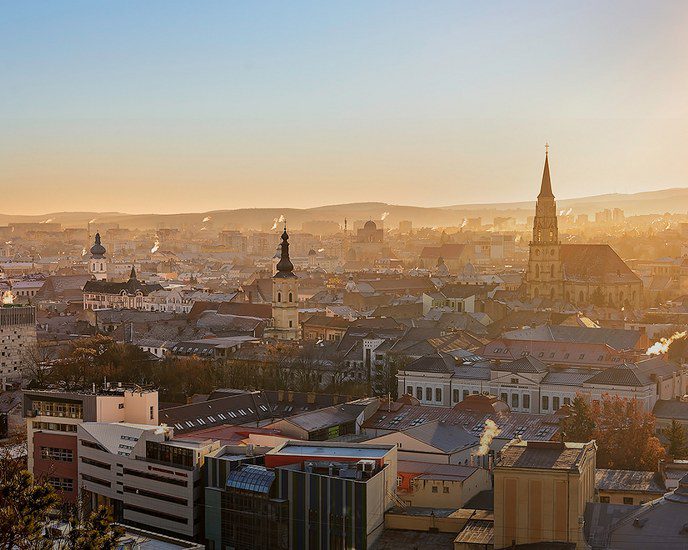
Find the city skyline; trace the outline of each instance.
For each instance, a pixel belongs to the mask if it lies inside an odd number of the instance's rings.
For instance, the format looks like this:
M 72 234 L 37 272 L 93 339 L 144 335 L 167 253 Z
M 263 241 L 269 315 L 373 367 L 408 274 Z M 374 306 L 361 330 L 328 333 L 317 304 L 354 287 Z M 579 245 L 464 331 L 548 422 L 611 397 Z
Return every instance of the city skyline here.
M 27 3 L 7 7 L 0 28 L 6 86 L 0 92 L 0 213 L 20 215 L 74 210 L 173 213 L 256 207 L 305 207 L 370 201 L 421 206 L 530 201 L 541 167 L 544 142 L 550 141 L 555 195 L 563 198 L 686 187 L 688 168 L 682 160 L 688 109 L 683 100 L 688 82 L 685 59 L 670 54 L 681 50 L 688 12 L 680 2 L 649 3 L 533 2 L 510 4 L 433 3 L 429 8 L 411 3 L 353 3 L 346 6 L 279 5 L 243 6 L 204 3 L 202 8 L 163 3 L 94 5 L 79 2 L 50 5 Z

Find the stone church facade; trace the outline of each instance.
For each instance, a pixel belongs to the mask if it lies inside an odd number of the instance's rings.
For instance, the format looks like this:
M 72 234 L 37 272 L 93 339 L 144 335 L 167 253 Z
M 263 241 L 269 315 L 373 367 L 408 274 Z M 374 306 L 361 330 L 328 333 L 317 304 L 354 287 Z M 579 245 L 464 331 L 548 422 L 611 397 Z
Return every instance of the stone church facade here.
M 530 299 L 545 298 L 555 301 L 563 301 L 580 306 L 592 304 L 615 307 L 639 307 L 642 299 L 642 281 L 626 264 L 608 244 L 562 244 L 559 239 L 556 202 L 552 190 L 547 151 L 540 190 L 537 200 L 532 237 L 529 247 L 529 260 L 526 274 L 527 292 Z

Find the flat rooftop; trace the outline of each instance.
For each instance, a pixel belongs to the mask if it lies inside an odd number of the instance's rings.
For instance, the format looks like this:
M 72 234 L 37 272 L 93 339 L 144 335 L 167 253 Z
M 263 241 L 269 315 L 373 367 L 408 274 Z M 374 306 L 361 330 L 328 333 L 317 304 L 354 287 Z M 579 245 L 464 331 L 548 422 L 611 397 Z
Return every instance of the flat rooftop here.
M 394 447 L 382 448 L 362 445 L 358 447 L 334 446 L 289 445 L 286 445 L 281 448 L 276 449 L 269 454 L 296 456 L 314 456 L 352 458 L 383 458 Z

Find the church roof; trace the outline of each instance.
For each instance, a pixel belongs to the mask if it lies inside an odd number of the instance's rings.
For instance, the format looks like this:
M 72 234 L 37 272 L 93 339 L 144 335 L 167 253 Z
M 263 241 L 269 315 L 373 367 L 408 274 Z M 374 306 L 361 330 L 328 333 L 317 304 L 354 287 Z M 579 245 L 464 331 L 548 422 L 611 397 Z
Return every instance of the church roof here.
M 109 294 L 120 294 L 123 292 L 128 295 L 132 296 L 139 292 L 144 295 L 147 295 L 154 291 L 163 290 L 163 287 L 157 283 L 148 284 L 137 279 L 134 267 L 132 268 L 129 280 L 125 282 L 114 282 L 102 280 L 90 280 L 86 282 L 83 288 L 83 292 Z
M 548 161 L 548 153 L 546 153 L 545 162 L 544 166 L 540 192 L 538 198 L 546 197 L 549 198 L 554 198 L 551 185 L 550 173 Z
M 91 257 L 95 259 L 101 259 L 106 252 L 105 247 L 101 243 L 101 238 L 99 233 L 96 233 L 95 237 L 95 241 L 94 245 L 90 248 Z
M 274 276 L 274 278 L 296 278 L 296 276 L 293 272 L 294 267 L 289 256 L 289 249 L 288 236 L 285 225 L 284 231 L 281 237 L 282 241 L 280 245 L 281 249 L 281 257 L 276 267 L 278 272 Z
M 560 244 L 560 257 L 562 264 L 562 272 L 565 281 L 592 281 L 605 284 L 622 283 L 641 283 L 640 279 L 608 244 Z

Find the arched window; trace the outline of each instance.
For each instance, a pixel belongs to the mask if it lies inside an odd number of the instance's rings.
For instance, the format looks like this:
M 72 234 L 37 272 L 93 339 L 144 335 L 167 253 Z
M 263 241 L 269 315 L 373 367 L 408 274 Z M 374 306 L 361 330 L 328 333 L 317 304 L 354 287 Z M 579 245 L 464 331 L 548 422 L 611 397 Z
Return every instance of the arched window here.
M 583 303 L 584 301 L 584 295 L 583 291 L 580 291 L 579 296 L 579 303 Z
M 292 292 L 289 292 L 288 299 L 289 302 L 293 302 L 293 296 Z
M 554 265 L 552 265 L 554 264 L 550 265 L 550 277 L 553 278 L 554 276 Z
M 278 292 L 277 295 L 277 301 L 278 303 L 281 302 L 281 292 Z
M 536 264 L 535 269 L 535 277 L 538 278 L 539 278 L 540 274 L 540 271 L 539 264 Z
M 550 299 L 554 299 L 555 293 L 555 292 L 554 288 L 551 288 L 550 293 Z
M 539 292 L 538 288 L 535 288 L 533 292 L 533 296 L 534 298 L 538 298 L 539 294 Z

